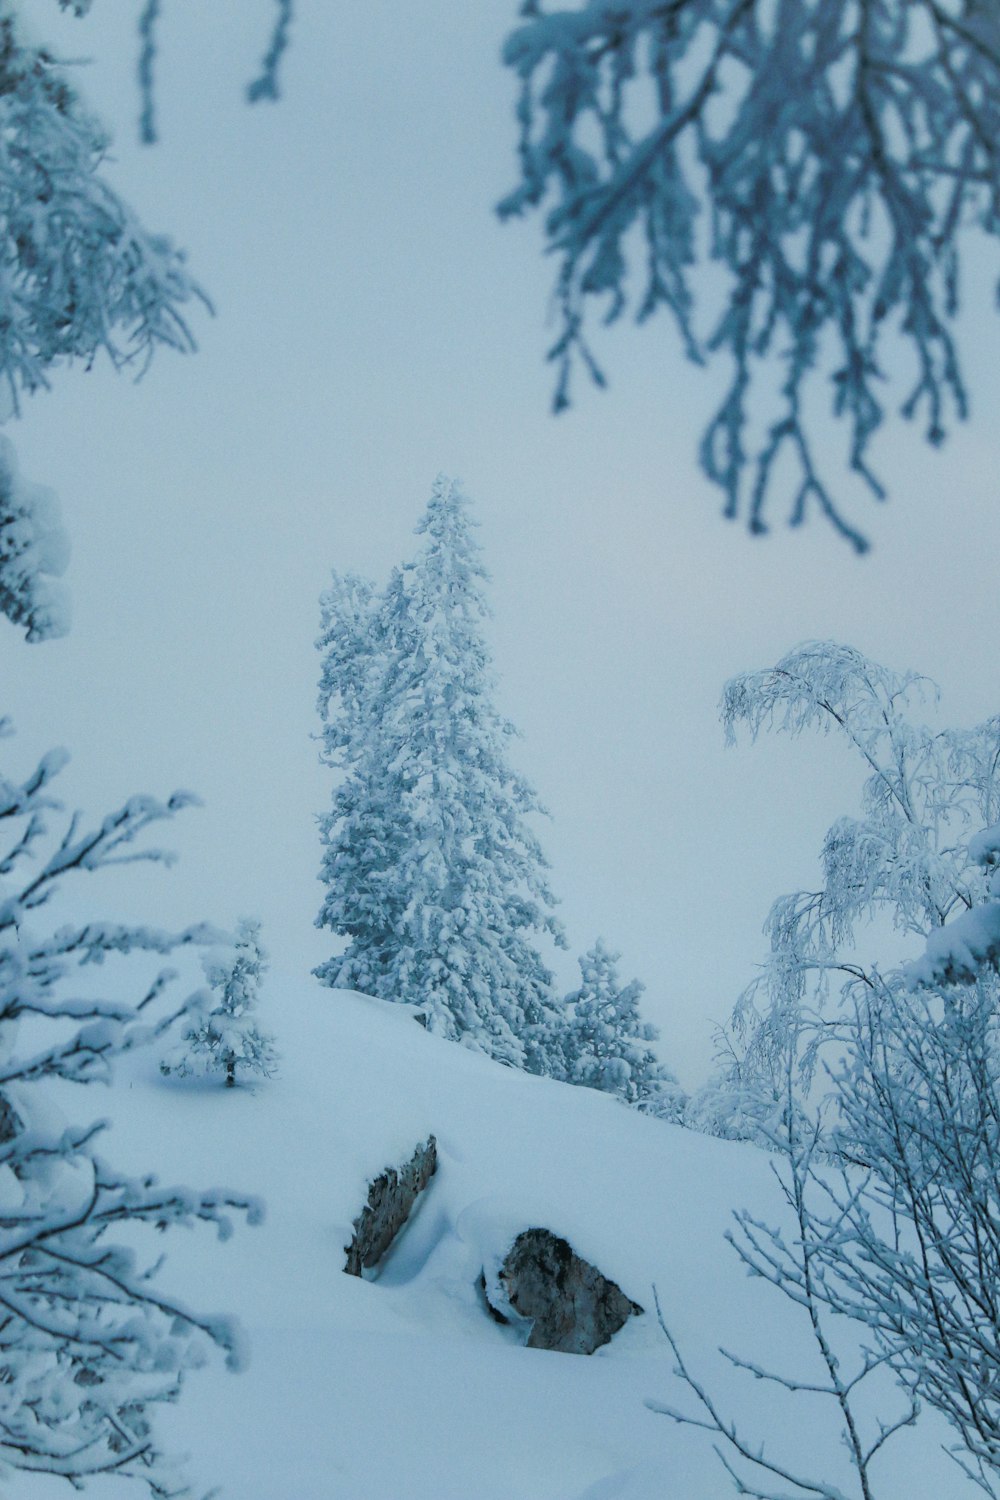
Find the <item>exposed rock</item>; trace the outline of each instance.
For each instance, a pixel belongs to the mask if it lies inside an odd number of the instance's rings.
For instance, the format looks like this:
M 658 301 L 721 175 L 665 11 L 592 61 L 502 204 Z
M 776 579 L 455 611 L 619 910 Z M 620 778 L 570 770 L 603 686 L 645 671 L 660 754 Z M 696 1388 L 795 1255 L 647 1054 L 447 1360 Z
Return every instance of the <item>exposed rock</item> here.
M 436 1139 L 432 1134 L 426 1142 L 418 1145 L 409 1161 L 397 1168 L 387 1167 L 369 1185 L 368 1202 L 353 1224 L 354 1234 L 350 1245 L 345 1248 L 347 1258 L 344 1269 L 349 1274 L 361 1276 L 363 1271 L 376 1266 L 408 1219 L 418 1196 L 427 1186 L 437 1167 Z
M 631 1315 L 643 1313 L 643 1308 L 625 1295 L 622 1289 L 574 1252 L 568 1242 L 546 1229 L 533 1228 L 521 1233 L 508 1251 L 493 1288 L 482 1280 L 489 1307 L 501 1321 L 523 1322 L 531 1329 L 526 1341 L 528 1347 L 588 1355 L 611 1340 Z
M 0 1091 L 0 1145 L 5 1144 L 16 1136 L 23 1127 L 23 1122 L 4 1091 Z

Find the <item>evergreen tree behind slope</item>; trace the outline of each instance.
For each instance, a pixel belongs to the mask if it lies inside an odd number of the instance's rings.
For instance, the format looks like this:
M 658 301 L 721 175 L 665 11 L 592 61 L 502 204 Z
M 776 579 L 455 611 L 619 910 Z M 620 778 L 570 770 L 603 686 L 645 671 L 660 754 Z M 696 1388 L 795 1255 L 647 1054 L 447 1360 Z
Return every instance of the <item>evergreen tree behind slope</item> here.
M 640 1019 L 639 1002 L 645 988 L 639 979 L 622 986 L 617 967 L 620 955 L 609 950 L 600 938 L 580 960 L 582 987 L 566 997 L 568 1016 L 556 1041 L 561 1045 L 566 1082 L 610 1092 L 628 1103 L 669 1118 L 679 1118 L 685 1097 L 673 1074 L 662 1064 L 648 1044 L 658 1039 L 657 1027 Z
M 431 1030 L 533 1071 L 549 1071 L 545 1042 L 555 1014 L 551 975 L 534 943 L 535 934 L 563 941 L 545 876 L 546 860 L 526 818 L 541 809 L 533 788 L 507 764 L 506 743 L 516 731 L 494 708 L 492 664 L 483 629 L 489 613 L 484 594 L 487 575 L 474 540 L 469 502 L 453 482 L 439 477 L 418 531 L 426 540 L 416 561 L 396 571 L 381 598 L 353 581 L 338 581 L 324 600 L 324 668 L 320 694 L 326 758 L 345 773 L 322 829 L 327 895 L 316 923 L 348 938 L 348 949 L 316 970 L 327 985 L 363 987 L 379 997 L 421 1005 Z

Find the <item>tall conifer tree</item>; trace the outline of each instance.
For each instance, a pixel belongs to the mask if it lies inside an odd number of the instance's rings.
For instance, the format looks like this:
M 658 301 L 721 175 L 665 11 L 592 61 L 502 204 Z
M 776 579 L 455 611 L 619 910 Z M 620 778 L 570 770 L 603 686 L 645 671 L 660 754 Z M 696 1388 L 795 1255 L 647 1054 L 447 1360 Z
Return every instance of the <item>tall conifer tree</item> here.
M 344 774 L 334 792 L 331 807 L 319 822 L 324 851 L 320 877 L 327 889 L 316 923 L 350 939 L 347 951 L 315 970 L 324 983 L 384 996 L 384 982 L 396 949 L 403 912 L 395 873 L 405 836 L 405 822 L 399 778 L 390 768 L 387 737 L 384 733 L 380 707 L 389 652 L 384 603 L 368 580 L 336 573 L 321 599 L 322 629 L 316 645 L 324 655 L 317 708 L 323 721 L 323 759 Z
M 545 876 L 546 860 L 525 818 L 540 809 L 534 789 L 507 764 L 506 743 L 516 731 L 494 708 L 492 663 L 484 635 L 486 574 L 473 533 L 468 501 L 453 482 L 439 477 L 418 531 L 426 541 L 416 561 L 396 571 L 381 598 L 356 580 L 338 581 L 324 599 L 324 665 L 319 706 L 326 716 L 326 758 L 345 772 L 323 827 L 326 897 L 316 923 L 348 938 L 347 950 L 316 970 L 327 985 L 360 987 L 380 997 L 422 1005 L 430 1030 L 467 1043 L 511 1064 L 548 1072 L 543 1038 L 552 1029 L 553 979 L 533 941 L 537 933 L 563 941 Z

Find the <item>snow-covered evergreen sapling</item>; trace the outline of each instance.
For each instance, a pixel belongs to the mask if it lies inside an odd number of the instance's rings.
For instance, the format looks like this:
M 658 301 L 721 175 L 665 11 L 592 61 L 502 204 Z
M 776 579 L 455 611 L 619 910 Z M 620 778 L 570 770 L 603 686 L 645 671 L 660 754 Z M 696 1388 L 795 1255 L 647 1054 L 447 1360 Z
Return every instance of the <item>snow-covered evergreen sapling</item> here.
M 255 1016 L 260 985 L 268 966 L 268 956 L 259 939 L 260 922 L 245 919 L 240 922 L 232 951 L 207 954 L 202 963 L 211 990 L 220 1000 L 215 1007 L 190 1016 L 177 1049 L 160 1063 L 162 1072 L 182 1077 L 194 1074 L 224 1073 L 226 1087 L 236 1086 L 237 1071 L 271 1076 L 278 1060 L 273 1036 L 261 1029 Z
M 553 1048 L 561 1049 L 563 1075 L 568 1082 L 605 1091 L 648 1112 L 670 1118 L 679 1117 L 685 1097 L 673 1074 L 662 1064 L 648 1044 L 658 1039 L 658 1028 L 640 1018 L 639 1001 L 646 987 L 637 979 L 622 985 L 617 966 L 621 955 L 610 951 L 600 938 L 579 961 L 582 981 L 580 988 L 565 997 L 566 1016 L 552 1038 Z
M 507 762 L 506 743 L 516 731 L 494 708 L 491 660 L 485 637 L 487 576 L 474 537 L 469 502 L 452 481 L 440 477 L 418 530 L 426 542 L 415 562 L 395 570 L 383 595 L 357 579 L 336 579 L 324 598 L 320 700 L 326 761 L 344 774 L 322 828 L 325 899 L 316 923 L 348 939 L 348 947 L 316 969 L 323 983 L 422 1006 L 430 1029 L 516 1066 L 550 1072 L 545 1045 L 556 1011 L 552 977 L 531 937 L 536 933 L 563 942 L 545 875 L 546 861 L 526 817 L 541 811 L 536 793 Z

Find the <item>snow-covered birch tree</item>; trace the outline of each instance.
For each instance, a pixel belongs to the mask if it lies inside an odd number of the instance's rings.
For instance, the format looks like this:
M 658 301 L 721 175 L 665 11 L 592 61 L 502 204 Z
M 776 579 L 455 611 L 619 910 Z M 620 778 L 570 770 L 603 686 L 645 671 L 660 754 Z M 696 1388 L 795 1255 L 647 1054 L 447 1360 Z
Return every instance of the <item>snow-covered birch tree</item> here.
M 230 1319 L 202 1316 L 157 1290 L 138 1252 L 114 1241 L 115 1229 L 143 1223 L 157 1229 L 203 1221 L 228 1235 L 233 1211 L 260 1215 L 254 1200 L 221 1189 L 205 1193 L 121 1173 L 99 1151 L 103 1123 L 67 1124 L 53 1105 L 48 1083 L 57 1078 L 78 1084 L 110 1079 L 114 1058 L 161 1035 L 192 1004 L 189 996 L 164 1013 L 163 996 L 175 975 L 167 969 L 157 975 L 137 1000 L 93 998 L 86 971 L 110 958 L 170 952 L 219 939 L 210 927 L 194 927 L 178 933 L 108 921 L 46 925 L 42 917 L 67 882 L 123 862 L 167 859 L 165 851 L 135 846 L 151 825 L 173 816 L 194 799 L 178 793 L 165 802 L 136 796 L 92 827 L 75 816 L 54 836 L 52 783 L 67 757 L 54 750 L 24 780 L 0 778 L 0 831 L 7 830 L 0 855 L 0 1443 L 0 1478 L 14 1471 L 52 1473 L 75 1482 L 107 1471 L 142 1478 L 158 1498 L 179 1493 L 179 1474 L 159 1446 L 151 1420 L 157 1404 L 177 1398 L 188 1369 L 201 1362 L 212 1342 L 222 1346 L 233 1369 L 242 1360 L 238 1330 Z
M 1000 1203 L 1000 980 L 995 969 L 997 818 L 1000 795 L 1000 719 L 966 730 L 931 731 L 910 717 L 929 685 L 913 674 L 898 675 L 846 647 L 815 642 L 798 648 L 770 669 L 728 683 L 722 705 L 727 728 L 825 729 L 845 736 L 866 767 L 861 817 L 838 819 L 824 840 L 820 889 L 780 898 L 770 913 L 771 956 L 760 981 L 743 996 L 734 1021 L 744 1045 L 739 1077 L 785 1095 L 779 1116 L 762 1121 L 760 1136 L 786 1159 L 778 1169 L 798 1212 L 800 1233 L 795 1243 L 741 1214 L 736 1244 L 746 1263 L 801 1305 L 806 1292 L 813 1303 L 862 1324 L 870 1362 L 892 1368 L 911 1399 L 938 1409 L 960 1438 L 954 1455 L 969 1479 L 989 1495 L 1000 1495 L 1000 1405 L 995 1378 L 1000 1349 Z M 861 926 L 882 913 L 898 935 L 884 962 L 858 955 Z M 815 1073 L 815 1061 L 825 1047 L 826 1074 Z M 894 941 L 877 930 L 877 947 Z
M 523 23 L 506 39 L 505 62 L 519 76 L 520 184 L 499 204 L 502 217 L 543 210 L 546 245 L 557 261 L 558 335 L 548 354 L 557 367 L 556 409 L 567 406 L 577 364 L 605 383 L 587 329 L 596 308 L 612 323 L 632 304 L 640 321 L 665 309 L 688 359 L 729 362 L 729 385 L 701 440 L 701 467 L 725 494 L 725 514 L 763 532 L 774 490 L 787 491 L 790 523 L 821 513 L 858 551 L 867 546 L 821 463 L 816 433 L 827 419 L 811 388 L 826 381 L 830 414 L 846 426 L 844 457 L 872 496 L 885 495 L 868 453 L 891 400 L 936 446 L 969 407 L 954 334 L 962 266 L 975 233 L 994 239 L 1000 232 L 1000 20 L 995 6 L 980 0 L 579 0 L 573 4 L 523 0 Z M 710 279 L 695 274 L 710 261 L 718 269 Z
M 509 764 L 505 747 L 515 730 L 493 706 L 494 680 L 486 637 L 485 569 L 480 559 L 468 501 L 452 481 L 440 477 L 419 527 L 425 545 L 414 562 L 396 570 L 381 597 L 355 580 L 337 580 L 324 601 L 324 664 L 320 695 L 326 758 L 343 773 L 330 816 L 323 820 L 325 900 L 316 923 L 348 939 L 348 947 L 316 970 L 329 986 L 360 986 L 379 997 L 421 1005 L 430 1030 L 475 1046 L 508 1063 L 547 1072 L 542 1038 L 554 1004 L 552 979 L 532 935 L 561 940 L 540 846 L 526 819 L 541 810 L 535 792 Z
M 966 729 L 931 730 L 913 719 L 912 714 L 936 689 L 915 673 L 898 674 L 869 660 L 852 647 L 816 641 L 796 648 L 770 669 L 737 677 L 725 686 L 721 713 L 730 740 L 742 724 L 756 737 L 766 727 L 796 734 L 813 729 L 843 736 L 860 760 L 864 773 L 860 816 L 839 818 L 826 833 L 821 852 L 821 882 L 816 890 L 793 892 L 774 901 L 766 922 L 771 949 L 762 972 L 741 998 L 734 1017 L 734 1035 L 743 1042 L 742 1081 L 757 1077 L 780 1100 L 790 1052 L 803 1064 L 807 1079 L 823 1037 L 836 1037 L 843 1012 L 827 1004 L 832 992 L 874 991 L 884 981 L 875 965 L 858 957 L 856 938 L 870 920 L 886 917 L 913 951 L 915 940 L 941 942 L 953 922 L 988 902 L 991 880 L 969 835 L 984 824 L 993 825 L 1000 811 L 1000 718 Z M 906 955 L 906 943 L 881 968 L 896 970 Z

